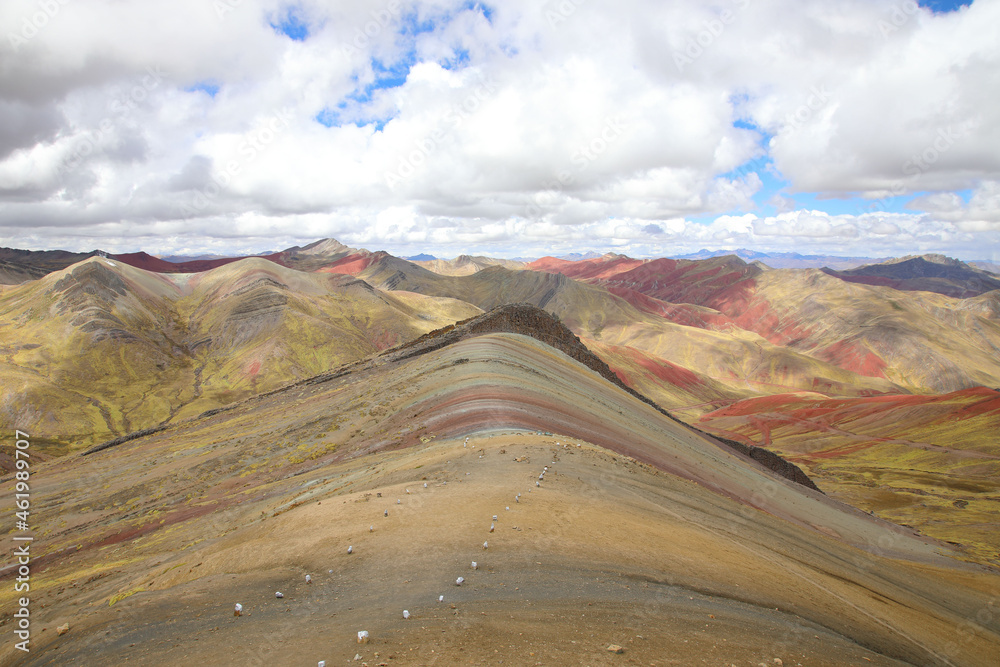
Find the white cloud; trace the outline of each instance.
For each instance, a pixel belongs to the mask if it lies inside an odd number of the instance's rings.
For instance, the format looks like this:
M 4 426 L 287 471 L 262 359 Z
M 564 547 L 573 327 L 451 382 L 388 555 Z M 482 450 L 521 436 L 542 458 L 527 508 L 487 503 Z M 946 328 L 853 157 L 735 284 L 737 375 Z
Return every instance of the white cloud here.
M 0 107 L 0 244 L 18 246 L 126 249 L 273 248 L 280 238 L 296 243 L 330 235 L 380 248 L 410 243 L 511 255 L 562 244 L 568 250 L 602 246 L 600 239 L 641 252 L 670 252 L 670 243 L 794 247 L 835 243 L 845 254 L 932 249 L 981 256 L 1000 229 L 1000 82 L 1000 47 L 986 26 L 1000 24 L 1000 2 L 980 0 L 957 12 L 933 15 L 925 9 L 893 19 L 890 0 L 670 2 L 626 0 L 613 6 L 590 2 L 538 3 L 514 0 L 484 7 L 454 0 L 298 1 L 293 14 L 308 23 L 309 38 L 296 42 L 270 27 L 293 7 L 279 0 L 149 3 L 65 2 L 29 37 L 22 36 L 35 4 L 11 2 L 0 4 Z M 793 192 L 844 198 L 920 194 L 905 214 L 843 216 L 794 209 Z M 778 192 L 766 165 L 772 164 L 789 188 Z M 753 200 L 761 193 L 777 213 L 769 218 Z

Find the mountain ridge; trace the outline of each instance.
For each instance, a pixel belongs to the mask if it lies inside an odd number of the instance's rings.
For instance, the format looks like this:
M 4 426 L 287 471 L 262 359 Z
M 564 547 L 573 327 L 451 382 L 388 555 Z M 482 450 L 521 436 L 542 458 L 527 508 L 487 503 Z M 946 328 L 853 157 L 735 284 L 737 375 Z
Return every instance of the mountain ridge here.
M 556 349 L 594 371 L 604 379 L 672 420 L 704 435 L 709 435 L 675 417 L 647 397 L 625 384 L 604 361 L 591 352 L 573 332 L 546 311 L 526 303 L 501 305 L 487 312 L 427 333 L 393 348 L 381 352 L 373 359 L 356 361 L 336 369 L 254 396 L 246 400 L 254 401 L 292 390 L 297 387 L 322 383 L 348 376 L 357 369 L 370 364 L 375 359 L 383 363 L 406 360 L 432 352 L 472 337 L 496 333 L 509 333 L 527 336 Z M 820 491 L 813 481 L 794 464 L 761 447 L 751 446 L 712 434 L 713 439 L 732 450 L 791 481 L 816 491 Z M 166 425 L 140 430 L 99 444 L 84 451 L 81 455 L 89 455 L 165 429 Z M 207 417 L 238 408 L 240 403 L 203 412 L 198 418 Z
M 874 285 L 891 287 L 895 289 L 911 291 L 928 291 L 959 298 L 978 296 L 990 291 L 1000 289 L 1000 277 L 959 260 L 940 255 L 920 255 L 893 259 L 840 271 L 825 268 L 825 272 L 846 281 Z

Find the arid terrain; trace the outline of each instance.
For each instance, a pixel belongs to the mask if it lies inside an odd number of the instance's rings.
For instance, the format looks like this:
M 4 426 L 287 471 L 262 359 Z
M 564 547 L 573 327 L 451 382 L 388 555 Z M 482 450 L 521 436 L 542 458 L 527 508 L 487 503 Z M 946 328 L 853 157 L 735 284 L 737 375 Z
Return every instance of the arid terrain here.
M 3 289 L 0 295 L 4 427 L 32 434 L 32 652 L 27 656 L 0 646 L 1 664 L 325 664 L 988 665 L 1000 653 L 1000 500 L 997 431 L 1000 421 L 1000 292 L 964 296 L 857 283 L 814 269 L 768 269 L 732 258 L 646 261 L 614 256 L 571 263 L 547 258 L 525 266 L 467 258 L 423 265 L 326 241 L 260 258 L 224 261 L 195 273 L 150 271 L 115 258 L 93 256 Z M 12 629 L 15 592 L 4 584 L 0 628 Z M 5 559 L 0 577 L 12 582 L 16 565 Z M 13 474 L 6 472 L 1 488 L 12 493 Z

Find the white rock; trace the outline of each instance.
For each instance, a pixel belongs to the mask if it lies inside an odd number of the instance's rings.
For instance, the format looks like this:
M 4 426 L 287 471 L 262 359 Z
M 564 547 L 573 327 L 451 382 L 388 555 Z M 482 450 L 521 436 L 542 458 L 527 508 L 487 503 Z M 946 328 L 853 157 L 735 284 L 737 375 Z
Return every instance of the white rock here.
M 384 512 L 384 516 L 386 517 L 388 516 L 388 512 L 387 508 Z
M 411 493 L 409 489 L 408 488 L 405 490 L 406 494 L 410 494 Z
M 403 610 L 403 616 L 404 620 L 410 618 L 410 613 L 407 611 L 409 610 Z
M 348 547 L 347 552 L 348 554 L 352 554 L 353 552 L 353 547 L 352 545 Z
M 424 488 L 428 488 L 428 484 L 425 482 L 423 485 Z
M 326 667 L 326 665 L 325 661 L 319 661 L 317 667 Z
M 478 564 L 476 561 L 472 561 L 471 564 L 471 569 L 475 570 L 478 569 Z
M 491 526 L 489 532 L 492 533 L 495 531 L 495 524 L 491 524 Z
M 364 644 L 368 643 L 369 635 L 368 631 L 359 631 L 357 634 L 357 642 L 360 644 Z
M 374 525 L 370 525 L 370 529 L 369 527 L 370 532 L 374 532 Z
M 538 481 L 536 481 L 536 487 L 540 487 L 540 482 Z M 529 490 L 530 492 L 530 489 Z
M 443 602 L 444 598 L 443 594 L 442 596 L 441 594 L 438 599 L 438 603 Z
M 397 504 L 401 504 L 401 500 L 399 499 L 397 499 Z
M 279 591 L 275 593 L 275 597 L 279 599 L 283 598 L 283 594 Z
M 484 541 L 483 546 L 483 548 L 485 551 L 488 547 L 488 541 Z
M 509 506 L 506 506 L 505 509 L 507 511 L 509 511 L 510 507 L 509 509 Z
M 242 611 L 243 609 L 242 604 L 236 602 L 234 610 L 234 615 L 236 616 L 240 616 L 242 615 Z
M 458 577 L 455 582 L 457 586 L 461 586 L 464 582 L 465 581 L 463 577 Z
M 492 518 L 494 522 L 498 520 L 498 516 L 494 514 Z
M 308 574 L 304 576 L 307 584 L 311 583 L 311 576 Z

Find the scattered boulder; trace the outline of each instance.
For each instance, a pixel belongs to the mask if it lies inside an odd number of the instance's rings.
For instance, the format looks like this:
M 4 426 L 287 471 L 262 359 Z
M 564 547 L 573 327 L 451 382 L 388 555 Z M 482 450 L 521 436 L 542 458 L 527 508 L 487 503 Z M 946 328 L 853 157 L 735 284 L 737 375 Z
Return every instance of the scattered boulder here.
M 357 643 L 362 644 L 367 644 L 369 640 L 369 635 L 368 631 L 358 631 L 357 636 Z
M 611 644 L 605 649 L 609 652 L 617 654 L 623 654 L 625 650 L 619 645 L 615 644 Z
M 69 631 L 70 627 L 69 622 L 57 627 L 57 635 L 61 636 L 65 634 Z

